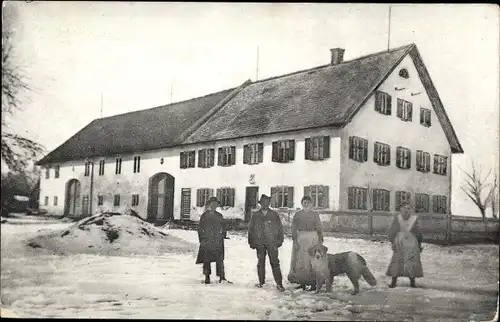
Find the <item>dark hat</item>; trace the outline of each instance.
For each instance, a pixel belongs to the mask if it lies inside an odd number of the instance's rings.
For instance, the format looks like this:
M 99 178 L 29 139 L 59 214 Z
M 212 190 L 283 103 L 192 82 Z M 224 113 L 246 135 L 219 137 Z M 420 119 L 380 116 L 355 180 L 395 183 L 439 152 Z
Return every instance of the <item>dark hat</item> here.
M 261 201 L 265 199 L 269 200 L 272 198 L 264 194 L 262 194 L 260 198 L 259 203 L 263 202 Z
M 211 197 L 206 201 L 206 205 L 210 204 L 211 202 L 215 202 L 219 204 L 220 204 L 220 201 L 215 197 Z

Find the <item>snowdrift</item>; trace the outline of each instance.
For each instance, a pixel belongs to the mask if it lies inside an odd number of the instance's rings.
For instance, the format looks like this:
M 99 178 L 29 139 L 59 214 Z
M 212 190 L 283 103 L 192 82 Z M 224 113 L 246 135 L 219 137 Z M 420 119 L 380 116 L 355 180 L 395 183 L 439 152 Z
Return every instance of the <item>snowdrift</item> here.
M 83 219 L 66 229 L 43 234 L 27 240 L 28 247 L 40 248 L 60 254 L 84 253 L 110 255 L 161 255 L 167 253 L 184 253 L 196 251 L 196 245 L 167 234 L 134 214 L 104 213 Z

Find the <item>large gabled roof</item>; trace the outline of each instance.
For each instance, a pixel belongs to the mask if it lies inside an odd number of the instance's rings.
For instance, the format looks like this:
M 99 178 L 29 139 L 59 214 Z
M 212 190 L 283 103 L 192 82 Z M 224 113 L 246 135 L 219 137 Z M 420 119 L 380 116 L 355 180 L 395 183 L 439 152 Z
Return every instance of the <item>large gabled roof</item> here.
M 326 65 L 285 75 L 254 82 L 248 81 L 238 87 L 197 98 L 164 106 L 114 116 L 95 120 L 36 164 L 43 164 L 84 159 L 90 157 L 132 153 L 190 144 L 312 128 L 330 126 L 343 126 L 348 123 L 366 101 L 405 57 L 409 54 L 413 61 L 454 154 L 464 152 L 416 46 L 409 45 L 343 62 L 337 65 Z

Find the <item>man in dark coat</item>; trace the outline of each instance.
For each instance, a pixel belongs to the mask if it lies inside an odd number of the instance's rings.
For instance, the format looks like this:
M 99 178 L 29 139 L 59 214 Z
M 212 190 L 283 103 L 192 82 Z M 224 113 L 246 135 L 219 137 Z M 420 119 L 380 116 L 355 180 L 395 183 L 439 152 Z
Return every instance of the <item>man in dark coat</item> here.
M 282 282 L 282 276 L 278 254 L 278 248 L 282 246 L 284 239 L 283 227 L 279 215 L 274 211 L 269 208 L 271 198 L 263 194 L 259 201 L 261 208 L 257 211 L 253 213 L 250 222 L 248 232 L 248 242 L 251 248 L 256 250 L 258 261 L 257 267 L 259 282 L 256 286 L 261 288 L 265 282 L 265 265 L 266 253 L 268 254 L 277 289 L 280 291 L 285 291 Z
M 205 276 L 205 284 L 210 284 L 211 266 L 212 261 L 216 263 L 216 275 L 220 278 L 219 282 L 231 283 L 225 279 L 224 260 L 224 240 L 226 237 L 226 231 L 223 226 L 223 215 L 215 210 L 219 204 L 217 197 L 210 197 L 206 203 L 206 211 L 201 216 L 198 227 L 198 233 L 200 245 L 197 257 L 196 264 L 203 264 L 203 273 Z

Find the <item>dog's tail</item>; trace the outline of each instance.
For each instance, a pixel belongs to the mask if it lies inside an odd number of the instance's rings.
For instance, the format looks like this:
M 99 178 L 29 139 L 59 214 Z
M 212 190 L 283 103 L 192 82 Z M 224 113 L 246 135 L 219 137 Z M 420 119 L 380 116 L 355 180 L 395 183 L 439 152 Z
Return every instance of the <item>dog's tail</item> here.
M 371 272 L 366 265 L 365 265 L 362 271 L 362 275 L 366 282 L 372 286 L 375 286 L 377 283 L 376 279 L 372 273 Z

